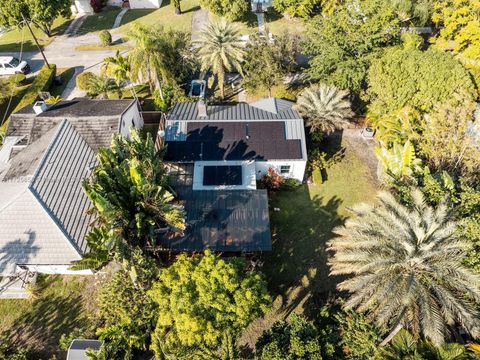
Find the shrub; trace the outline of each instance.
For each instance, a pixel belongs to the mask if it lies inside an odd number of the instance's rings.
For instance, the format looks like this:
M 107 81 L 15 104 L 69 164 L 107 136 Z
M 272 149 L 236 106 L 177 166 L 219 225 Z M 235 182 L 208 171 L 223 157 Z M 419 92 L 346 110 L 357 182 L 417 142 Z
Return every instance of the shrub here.
M 282 182 L 280 186 L 280 190 L 289 191 L 294 190 L 301 186 L 301 182 L 296 179 L 292 178 L 285 178 Z
M 282 184 L 284 180 L 284 178 L 276 172 L 273 168 L 269 168 L 267 173 L 263 175 L 260 181 L 261 185 L 261 187 L 268 190 L 269 191 L 274 191 L 279 189 Z
M 102 46 L 110 46 L 112 43 L 112 37 L 109 31 L 105 30 L 101 30 L 98 35 Z
M 10 76 L 8 80 L 9 80 L 10 84 L 17 86 L 21 85 L 22 84 L 26 81 L 26 76 L 23 74 L 16 74 L 11 76 Z
M 96 75 L 91 72 L 83 72 L 76 77 L 76 83 L 79 89 L 83 91 L 87 91 L 89 87 L 89 84 L 92 78 L 96 77 L 94 76 Z

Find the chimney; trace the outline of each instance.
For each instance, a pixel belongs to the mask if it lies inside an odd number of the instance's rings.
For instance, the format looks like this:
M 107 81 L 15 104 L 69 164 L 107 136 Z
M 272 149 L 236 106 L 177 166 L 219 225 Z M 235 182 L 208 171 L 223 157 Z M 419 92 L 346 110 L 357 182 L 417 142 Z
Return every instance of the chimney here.
M 48 108 L 47 103 L 46 105 L 45 101 L 38 101 L 33 105 L 33 109 L 36 115 L 38 115 L 46 111 Z
M 208 116 L 207 111 L 207 107 L 204 101 L 203 100 L 199 100 L 201 101 L 198 101 L 197 106 L 198 113 L 198 117 L 206 117 Z

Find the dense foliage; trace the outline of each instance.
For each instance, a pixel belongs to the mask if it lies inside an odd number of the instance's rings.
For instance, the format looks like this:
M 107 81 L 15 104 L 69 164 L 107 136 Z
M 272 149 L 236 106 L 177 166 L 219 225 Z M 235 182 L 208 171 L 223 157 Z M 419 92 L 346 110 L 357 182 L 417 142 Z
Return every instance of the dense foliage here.
M 339 237 L 329 241 L 329 249 L 335 253 L 330 262 L 332 275 L 342 275 L 355 274 L 355 276 L 341 282 L 338 287 L 350 293 L 345 308 L 355 308 L 361 311 L 368 311 L 380 328 L 385 329 L 391 328 L 393 332 L 385 339 L 385 343 L 402 328 L 409 329 L 417 339 L 423 337 L 438 345 L 450 336 L 449 327 L 455 324 L 460 326 L 475 338 L 480 335 L 477 305 L 480 300 L 480 277 L 461 265 L 469 245 L 458 232 L 457 227 L 447 206 L 443 203 L 434 208 L 427 205 L 424 196 L 417 190 L 411 194 L 411 209 L 401 205 L 391 194 L 384 192 L 378 195 L 378 206 L 360 205 L 351 210 L 357 217 L 347 220 L 346 225 L 335 230 Z
M 241 20 L 247 13 L 250 9 L 250 2 L 243 0 L 200 0 L 201 6 L 207 9 L 216 15 L 224 17 L 230 21 L 234 21 Z
M 243 67 L 244 77 L 242 85 L 248 92 L 255 93 L 267 90 L 271 97 L 273 87 L 282 83 L 285 76 L 295 68 L 295 56 L 298 45 L 298 39 L 288 33 L 284 33 L 280 36 L 275 38 L 273 43 L 264 37 L 258 36 L 252 36 L 249 43 L 247 44 Z
M 103 285 L 99 295 L 97 320 L 98 324 L 97 335 L 102 340 L 106 342 L 102 350 L 108 359 L 129 359 L 136 350 L 147 351 L 150 343 L 150 336 L 155 326 L 157 314 L 157 306 L 147 293 L 158 275 L 158 269 L 154 261 L 141 255 L 141 250 L 133 251 L 132 261 L 125 264 L 121 270 L 115 273 L 107 283 Z
M 68 19 L 72 14 L 71 11 L 71 0 L 44 0 L 40 1 L 28 0 L 20 0 L 16 1 L 6 0 L 0 0 L 0 26 L 5 27 L 13 27 L 11 28 L 26 26 L 26 25 L 23 21 L 22 12 L 26 19 L 26 20 L 33 23 L 47 35 L 52 36 L 52 28 L 54 20 L 61 16 Z
M 204 256 L 192 257 L 180 255 L 174 264 L 161 272 L 159 281 L 154 284 L 150 294 L 158 305 L 158 321 L 152 340 L 152 347 L 157 355 L 166 354 L 177 356 L 188 353 L 211 351 L 225 351 L 225 347 L 252 321 L 267 312 L 270 302 L 265 281 L 260 273 L 254 272 L 247 272 L 244 259 L 238 258 L 222 259 L 207 251 Z
M 285 13 L 293 17 L 299 16 L 297 17 L 307 18 L 315 14 L 321 6 L 323 2 L 322 0 L 273 0 L 273 5 L 274 9 L 281 13 Z
M 444 50 L 453 52 L 457 57 L 473 74 L 477 84 L 477 88 L 480 88 L 480 6 L 480 2 L 473 0 L 447 0 L 438 2 L 435 7 L 436 12 L 433 17 L 433 21 L 439 26 L 441 26 L 440 32 L 435 40 L 435 45 L 439 48 Z
M 144 140 L 136 130 L 131 129 L 131 139 L 118 135 L 114 137 L 110 148 L 100 149 L 98 153 L 98 163 L 91 176 L 83 184 L 85 191 L 93 205 L 91 211 L 96 217 L 95 226 L 87 238 L 91 253 L 85 257 L 84 262 L 98 265 L 115 254 L 123 258 L 129 258 L 132 247 L 139 247 L 144 250 L 156 248 L 156 230 L 161 228 L 171 231 L 182 231 L 185 227 L 184 211 L 182 206 L 174 202 L 174 196 L 167 184 L 166 172 L 162 159 L 162 152 L 157 150 L 149 133 Z
M 396 43 L 399 38 L 399 21 L 389 1 L 383 0 L 347 0 L 344 5 L 339 7 L 329 17 L 318 16 L 308 22 L 307 26 L 305 51 L 312 55 L 308 72 L 312 78 L 334 85 L 342 89 L 349 89 L 358 95 L 366 86 L 366 76 L 371 61 L 377 56 L 383 47 Z
M 368 76 L 369 84 L 368 93 L 372 103 L 369 107 L 370 112 L 377 115 L 382 115 L 397 111 L 407 106 L 422 112 L 430 112 L 438 105 L 445 103 L 457 95 L 459 105 L 465 100 L 473 100 L 475 95 L 475 87 L 467 71 L 450 55 L 434 49 L 423 51 L 413 48 L 393 48 L 385 51 L 382 57 L 373 61 Z

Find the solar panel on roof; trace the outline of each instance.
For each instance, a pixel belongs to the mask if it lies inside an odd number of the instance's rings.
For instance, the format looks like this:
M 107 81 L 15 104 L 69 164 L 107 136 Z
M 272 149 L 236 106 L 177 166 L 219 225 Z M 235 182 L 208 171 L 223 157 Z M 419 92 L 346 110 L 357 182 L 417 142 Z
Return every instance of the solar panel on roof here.
M 242 185 L 242 166 L 204 166 L 203 186 L 235 185 Z

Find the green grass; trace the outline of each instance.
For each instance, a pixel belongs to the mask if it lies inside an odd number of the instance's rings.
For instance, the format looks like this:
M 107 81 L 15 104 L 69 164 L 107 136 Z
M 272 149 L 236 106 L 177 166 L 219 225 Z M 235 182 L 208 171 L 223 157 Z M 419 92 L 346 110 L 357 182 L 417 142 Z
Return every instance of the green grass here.
M 20 102 L 29 87 L 33 81 L 33 78 L 31 78 L 26 80 L 25 84 L 18 86 L 12 86 L 9 93 L 7 98 L 4 101 L 0 102 L 0 126 L 4 119 L 7 121 L 10 115 Z M 12 100 L 9 107 L 9 102 L 10 96 L 12 96 Z M 1 125 L 0 129 L 2 129 Z
M 277 35 L 281 34 L 286 31 L 292 34 L 303 34 L 305 30 L 305 26 L 302 20 L 294 18 L 295 19 L 288 19 L 284 17 L 277 14 L 271 12 L 267 12 L 266 17 L 266 25 L 267 31 L 273 34 Z
M 30 33 L 27 28 L 22 29 L 18 29 L 10 31 L 1 36 L 0 37 L 0 52 L 15 52 L 20 51 L 22 39 L 24 39 L 23 51 L 38 51 L 38 50 Z M 46 35 L 39 29 L 33 26 L 32 29 L 40 44 L 43 47 L 51 43 L 56 35 L 60 35 L 66 30 L 72 19 L 59 18 L 54 21 L 51 38 Z
M 28 345 L 32 346 L 38 358 L 50 358 L 55 354 L 59 360 L 66 357 L 58 349 L 58 342 L 62 334 L 71 332 L 76 327 L 86 327 L 90 324 L 89 320 L 90 310 L 86 306 L 89 294 L 84 289 L 91 277 L 73 276 L 39 276 L 35 298 L 31 300 L 5 299 L 0 301 L 0 333 L 4 333 L 13 341 L 22 346 Z
M 143 10 L 139 9 L 129 10 L 123 17 L 120 28 L 117 31 L 126 35 L 134 23 L 138 23 L 145 26 L 162 25 L 167 28 L 183 31 L 190 33 L 192 21 L 193 12 L 199 9 L 199 0 L 183 0 L 181 3 L 182 15 L 174 15 L 174 6 L 170 0 L 164 0 L 161 8 L 153 11 L 151 10 Z
M 62 81 L 60 85 L 53 85 L 50 90 L 50 94 L 53 96 L 61 96 L 71 78 L 72 78 L 75 72 L 75 68 L 57 68 L 57 76 L 60 76 Z
M 263 256 L 264 265 L 263 270 L 266 274 L 270 290 L 275 299 L 272 311 L 263 319 L 255 321 L 244 334 L 241 343 L 252 349 L 257 338 L 277 320 L 284 319 L 292 312 L 308 314 L 308 309 L 312 303 L 320 303 L 328 299 L 335 290 L 338 279 L 328 276 L 326 243 L 335 236 L 332 231 L 335 227 L 343 224 L 348 215 L 347 207 L 360 202 L 372 201 L 376 191 L 376 184 L 371 170 L 360 159 L 355 148 L 344 139 L 340 145 L 346 147 L 345 158 L 327 170 L 327 180 L 322 183 L 320 173 L 314 173 L 314 178 L 318 180 L 313 184 L 305 185 L 294 191 L 276 193 L 271 200 L 270 209 L 279 208 L 281 211 L 271 211 L 270 215 L 272 236 L 272 253 Z M 340 146 L 334 138 L 325 149 L 330 153 Z
M 84 34 L 98 32 L 102 30 L 111 30 L 112 27 L 117 16 L 120 12 L 122 8 L 116 7 L 105 7 L 101 12 L 88 16 L 83 23 L 78 32 L 78 35 L 82 35 Z
M 104 46 L 100 44 L 94 44 L 82 45 L 75 47 L 76 52 L 77 51 L 104 51 L 108 50 L 113 51 L 119 51 L 130 50 L 132 47 L 126 44 L 122 43 L 118 44 L 113 44 L 110 46 Z

